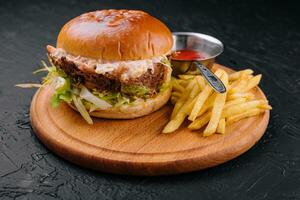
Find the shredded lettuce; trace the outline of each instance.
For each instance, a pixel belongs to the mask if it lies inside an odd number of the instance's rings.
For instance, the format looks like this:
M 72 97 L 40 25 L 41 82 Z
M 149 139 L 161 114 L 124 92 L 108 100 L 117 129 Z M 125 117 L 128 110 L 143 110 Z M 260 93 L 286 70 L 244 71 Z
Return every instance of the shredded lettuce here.
M 72 101 L 72 97 L 71 80 L 68 78 L 56 77 L 54 80 L 54 77 L 51 83 L 48 83 L 53 86 L 55 90 L 55 91 L 51 99 L 51 104 L 53 107 L 57 107 L 60 103 L 62 101 L 66 101 L 64 102 L 71 103 Z
M 120 106 L 124 104 L 129 104 L 131 100 L 130 99 L 130 98 L 123 96 L 121 93 L 117 92 L 100 92 L 95 89 L 91 92 L 95 95 L 101 99 L 111 104 L 112 105 L 116 106 Z
M 43 79 L 42 83 L 46 85 L 52 83 L 59 77 L 66 79 L 69 77 L 65 74 L 65 72 L 61 70 L 60 70 L 53 65 L 49 67 L 48 66 L 44 68 L 46 70 L 41 69 L 36 71 L 36 73 L 47 70 L 48 72 L 47 76 L 43 78 Z
M 121 88 L 121 92 L 129 96 L 140 97 L 144 97 L 148 95 L 150 90 L 149 88 L 145 86 L 135 85 L 122 85 Z

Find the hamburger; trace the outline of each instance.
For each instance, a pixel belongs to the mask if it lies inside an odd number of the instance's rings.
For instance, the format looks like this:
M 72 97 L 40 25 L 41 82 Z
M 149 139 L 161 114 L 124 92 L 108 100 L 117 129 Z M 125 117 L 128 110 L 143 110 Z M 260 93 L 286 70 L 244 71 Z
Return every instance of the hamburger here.
M 122 119 L 129 119 L 143 116 L 155 111 L 164 105 L 169 99 L 171 92 L 171 87 L 170 83 L 171 75 L 171 69 L 168 57 L 173 44 L 172 34 L 165 24 L 157 19 L 142 11 L 134 10 L 101 10 L 83 14 L 71 20 L 64 25 L 60 31 L 57 40 L 56 47 L 49 45 L 47 47 L 47 53 L 51 66 L 45 66 L 48 74 L 44 79 L 43 83 L 54 87 L 54 92 L 51 101 L 53 106 L 57 106 L 62 101 L 67 102 L 71 107 L 79 112 L 89 124 L 93 124 L 91 116 L 103 118 Z

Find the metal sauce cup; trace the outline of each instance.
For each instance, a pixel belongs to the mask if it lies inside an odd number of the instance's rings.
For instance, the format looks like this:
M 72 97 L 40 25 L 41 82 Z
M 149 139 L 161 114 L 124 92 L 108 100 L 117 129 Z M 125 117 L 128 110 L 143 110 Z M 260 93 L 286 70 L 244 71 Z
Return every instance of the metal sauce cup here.
M 173 42 L 172 52 L 183 50 L 192 50 L 200 52 L 206 55 L 205 59 L 196 60 L 209 69 L 213 66 L 216 57 L 222 53 L 224 48 L 221 41 L 211 36 L 199 33 L 191 32 L 173 32 L 173 38 L 174 44 Z M 185 61 L 173 60 L 171 56 L 171 61 L 173 69 L 173 75 L 188 73 L 193 74 L 199 74 L 199 72 L 195 66 L 191 65 L 193 61 Z

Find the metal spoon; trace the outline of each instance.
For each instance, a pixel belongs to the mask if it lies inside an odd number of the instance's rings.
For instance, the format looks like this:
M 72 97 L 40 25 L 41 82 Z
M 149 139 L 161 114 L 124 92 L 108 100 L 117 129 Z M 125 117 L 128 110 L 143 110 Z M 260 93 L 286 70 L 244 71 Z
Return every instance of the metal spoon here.
M 204 59 L 196 60 L 174 60 L 171 55 L 171 60 L 173 68 L 173 75 L 183 74 L 193 69 L 197 68 L 210 85 L 216 92 L 221 93 L 226 92 L 226 88 L 220 79 L 213 73 L 207 68 L 212 66 L 214 62 L 214 58 L 219 55 L 223 52 L 223 45 L 220 41 L 215 38 L 208 35 L 198 33 L 186 32 L 174 32 L 173 35 L 174 44 L 172 49 L 173 51 L 184 50 L 193 50 L 201 52 L 207 55 Z

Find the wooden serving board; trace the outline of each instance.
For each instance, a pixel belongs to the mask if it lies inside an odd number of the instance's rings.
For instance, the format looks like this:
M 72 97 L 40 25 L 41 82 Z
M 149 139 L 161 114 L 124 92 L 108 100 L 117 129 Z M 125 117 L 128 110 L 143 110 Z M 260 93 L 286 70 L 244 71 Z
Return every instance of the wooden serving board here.
M 94 125 L 88 125 L 78 113 L 65 104 L 61 104 L 58 108 L 52 108 L 49 103 L 52 92 L 50 88 L 44 88 L 38 90 L 33 99 L 30 113 L 32 126 L 37 136 L 47 147 L 60 156 L 78 165 L 97 170 L 119 174 L 144 175 L 150 176 L 155 175 L 162 175 L 183 173 L 202 169 L 218 165 L 234 158 L 240 155 L 252 147 L 262 136 L 266 129 L 269 119 L 269 110 L 260 115 L 242 120 L 226 127 L 226 135 L 217 134 L 207 137 L 201 136 L 201 131 L 191 131 L 186 128 L 187 123 L 182 125 L 180 129 L 173 133 L 169 134 L 162 134 L 161 131 L 169 119 L 172 109 L 172 105 L 167 105 L 150 115 L 135 119 L 125 120 L 94 119 Z M 258 88 L 253 91 L 257 97 L 265 98 L 265 94 Z

